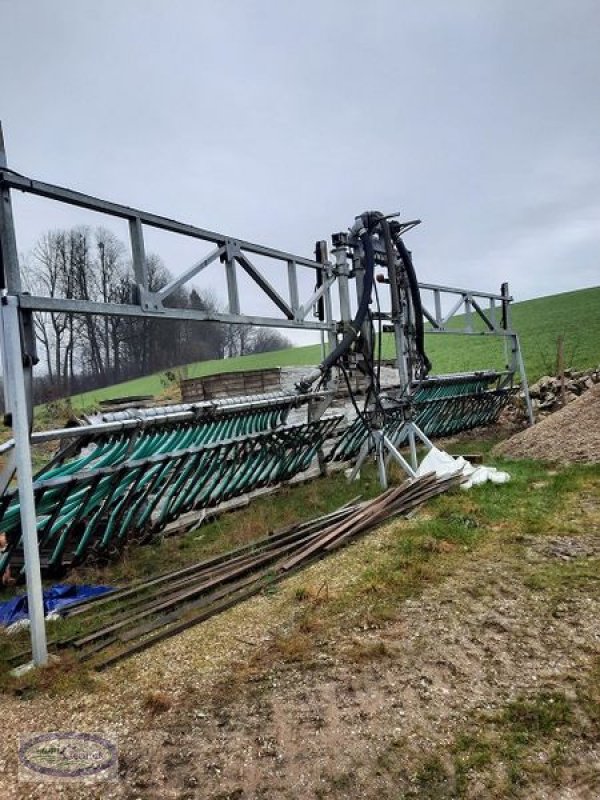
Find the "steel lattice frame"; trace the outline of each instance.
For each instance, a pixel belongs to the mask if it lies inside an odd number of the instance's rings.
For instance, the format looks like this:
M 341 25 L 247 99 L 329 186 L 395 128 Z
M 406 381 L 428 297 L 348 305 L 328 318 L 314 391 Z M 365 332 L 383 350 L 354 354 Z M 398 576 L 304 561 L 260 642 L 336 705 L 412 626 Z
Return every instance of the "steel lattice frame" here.
M 42 595 L 36 505 L 51 488 L 42 480 L 33 482 L 30 443 L 52 437 L 42 433 L 31 433 L 28 409 L 28 391 L 31 374 L 31 361 L 27 346 L 27 334 L 33 312 L 40 311 L 192 321 L 207 321 L 320 331 L 332 349 L 351 321 L 349 283 L 353 279 L 360 294 L 361 263 L 349 261 L 345 247 L 334 247 L 332 261 L 328 259 L 325 246 L 317 247 L 319 258 L 312 259 L 243 240 L 29 178 L 8 168 L 0 125 L 0 265 L 2 358 L 4 367 L 5 408 L 10 415 L 15 439 L 1 449 L 10 463 L 1 478 L 5 490 L 15 468 L 18 482 L 19 526 L 22 531 L 34 664 L 46 663 L 47 654 Z M 11 191 L 19 191 L 128 221 L 135 286 L 130 303 L 118 304 L 32 295 L 23 291 L 11 201 Z M 433 296 L 433 310 L 424 308 L 424 316 L 431 326 L 430 333 L 473 334 L 472 315 L 477 314 L 484 322 L 486 330 L 475 335 L 504 337 L 510 344 L 511 360 L 503 383 L 510 386 L 516 373 L 520 371 L 529 404 L 525 374 L 517 334 L 512 330 L 510 318 L 510 297 L 506 283 L 499 294 L 421 283 L 420 290 Z M 144 228 L 160 229 L 212 245 L 212 249 L 157 293 L 149 291 L 144 242 Z M 213 263 L 222 263 L 227 287 L 228 309 L 226 313 L 164 306 L 164 301 Z M 242 312 L 237 277 L 241 268 L 278 310 L 270 316 L 259 316 Z M 258 257 L 279 265 L 287 272 L 288 296 L 282 297 L 253 260 Z M 314 275 L 315 290 L 301 301 L 297 270 L 307 270 Z M 180 457 L 161 454 L 153 465 L 153 479 L 157 480 L 163 466 Z M 332 298 L 334 284 L 339 292 L 340 320 L 334 318 Z M 449 313 L 442 314 L 442 297 L 451 294 L 456 299 Z M 55 491 L 68 493 L 69 478 L 61 477 Z M 465 323 L 458 327 L 448 325 L 464 309 Z M 310 418 L 314 423 L 323 409 L 317 406 Z M 107 481 L 125 467 L 113 466 Z M 312 446 L 302 452 L 314 454 L 318 448 Z M 3 508 L 3 514 L 8 510 L 10 499 Z M 313 315 L 314 307 L 319 307 L 319 315 Z M 234 439 L 226 446 L 237 447 Z M 88 498 L 94 493 L 88 485 Z M 94 425 L 85 434 L 94 433 Z M 331 422 L 323 419 L 324 428 Z M 398 334 L 398 325 L 391 327 Z

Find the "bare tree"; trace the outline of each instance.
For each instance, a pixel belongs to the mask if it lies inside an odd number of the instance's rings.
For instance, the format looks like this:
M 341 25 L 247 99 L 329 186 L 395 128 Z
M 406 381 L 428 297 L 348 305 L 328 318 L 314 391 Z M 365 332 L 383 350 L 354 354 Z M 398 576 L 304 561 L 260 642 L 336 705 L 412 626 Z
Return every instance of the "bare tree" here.
M 250 350 L 253 353 L 261 353 L 278 350 L 285 349 L 292 347 L 292 343 L 289 339 L 279 332 L 275 330 L 264 328 L 255 329 L 252 339 Z
M 40 238 L 33 251 L 33 257 L 25 266 L 26 283 L 32 292 L 54 298 L 59 297 L 72 297 L 72 283 L 70 249 L 70 238 L 65 231 L 49 231 Z M 49 312 L 35 314 L 35 328 L 45 353 L 48 371 L 60 389 L 67 383 L 66 365 L 70 364 L 69 355 L 72 350 L 73 327 L 70 315 L 64 312 Z
M 35 314 L 35 326 L 46 374 L 37 381 L 45 399 L 92 388 L 109 383 L 196 361 L 251 352 L 256 333 L 251 326 L 228 326 L 214 322 L 197 322 L 155 317 L 145 319 L 117 316 L 48 312 Z M 37 294 L 52 297 L 118 304 L 131 303 L 134 283 L 131 262 L 122 243 L 107 229 L 78 227 L 67 230 L 49 231 L 41 237 L 24 263 L 24 273 L 28 289 Z M 213 296 L 181 288 L 166 299 L 165 306 L 211 311 L 220 309 Z M 147 257 L 148 289 L 157 291 L 171 281 L 171 275 L 159 257 L 150 253 Z

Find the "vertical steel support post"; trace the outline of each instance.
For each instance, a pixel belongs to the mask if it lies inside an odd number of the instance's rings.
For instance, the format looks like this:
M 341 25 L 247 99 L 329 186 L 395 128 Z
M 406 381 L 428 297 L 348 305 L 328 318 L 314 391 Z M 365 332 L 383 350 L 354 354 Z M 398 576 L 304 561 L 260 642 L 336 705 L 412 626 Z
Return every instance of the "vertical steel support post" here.
M 37 666 L 46 664 L 48 660 L 39 551 L 29 436 L 29 426 L 18 303 L 16 296 L 10 295 L 2 298 L 1 305 L 2 329 L 2 350 L 4 378 L 9 387 L 10 411 L 15 444 L 14 449 L 17 474 L 21 529 L 24 553 L 33 660 Z
M 289 294 L 290 306 L 296 318 L 299 306 L 299 295 L 297 273 L 296 262 L 292 260 L 288 260 L 287 265 Z
M 434 289 L 433 293 L 434 297 L 435 317 L 436 322 L 439 328 L 441 328 L 443 319 L 442 315 L 441 300 L 441 294 L 439 289 Z
M 510 336 L 511 342 L 511 359 L 509 367 L 510 371 L 514 374 L 518 368 L 518 359 L 517 355 L 518 347 L 518 342 L 512 332 L 512 324 L 510 304 L 510 296 L 508 282 L 501 283 L 502 307 L 502 329 Z
M 333 248 L 332 252 L 335 257 L 335 275 L 336 273 L 339 292 L 340 312 L 340 317 L 345 331 L 352 319 L 349 286 L 349 271 L 346 244 L 342 244 Z
M 519 337 L 516 333 L 512 335 L 513 343 L 513 351 L 515 355 L 518 369 L 521 377 L 522 387 L 525 399 L 529 424 L 534 426 L 535 422 L 533 413 L 533 409 L 529 390 L 528 381 L 525 370 L 520 343 Z
M 237 279 L 235 255 L 238 250 L 234 242 L 226 241 L 227 248 L 226 253 L 226 275 L 228 295 L 228 303 L 229 313 L 237 315 L 240 313 L 240 306 Z
M 321 316 L 320 311 L 322 309 L 324 320 L 331 326 L 333 322 L 333 314 L 330 283 L 332 276 L 332 268 L 328 258 L 327 245 L 326 241 L 322 240 L 316 243 L 315 252 L 315 258 L 318 263 L 323 265 L 317 280 L 317 285 L 321 286 L 323 282 L 327 282 L 327 287 L 322 298 L 318 301 L 319 311 L 319 316 Z M 328 336 L 329 352 L 333 351 L 337 344 L 337 336 L 335 331 L 328 329 Z M 324 353 L 324 342 L 322 339 L 322 348 Z
M 466 329 L 468 333 L 473 333 L 472 315 L 471 296 L 467 294 L 464 297 L 464 305 L 465 313 Z
M 129 221 L 130 237 L 134 275 L 137 283 L 143 290 L 148 290 L 148 277 L 142 226 L 141 220 L 137 217 Z
M 510 339 L 511 349 L 511 357 L 510 370 L 513 375 L 518 371 L 520 375 L 522 387 L 525 399 L 529 424 L 533 425 L 535 421 L 534 419 L 532 406 L 527 377 L 525 370 L 520 343 L 519 336 L 512 331 L 512 324 L 510 304 L 511 300 L 508 283 L 504 282 L 501 286 L 502 304 L 502 327 Z
M 0 199 L 0 249 L 3 287 L 10 293 L 1 298 L 1 312 L 2 359 L 8 404 L 7 411 L 11 414 L 19 496 L 21 529 L 24 554 L 33 661 L 38 666 L 46 664 L 48 659 L 43 600 L 31 458 L 29 424 L 18 300 L 18 294 L 21 290 L 19 265 L 9 189 L 3 187 Z M 2 131 L 0 125 L 0 168 L 7 166 Z
M 333 323 L 333 312 L 331 292 L 331 287 L 328 285 L 324 295 L 325 317 L 325 321 L 331 326 Z M 330 328 L 328 332 L 329 351 L 332 352 L 337 345 L 338 341 L 336 332 Z M 329 281 L 333 278 L 331 267 L 328 263 L 325 270 L 325 280 Z
M 9 188 L 3 186 L 0 190 L 0 263 L 2 267 L 2 273 L 0 285 L 0 289 L 7 289 L 17 292 L 21 291 L 21 282 L 17 248 L 14 230 L 14 225 L 10 192 Z M 7 167 L 7 163 L 2 128 L 0 122 L 0 169 Z
M 500 293 L 502 297 L 501 304 L 501 327 L 507 334 L 504 339 L 505 356 L 507 369 L 512 373 L 511 378 L 511 386 L 516 369 L 516 360 L 513 339 L 510 343 L 511 347 L 510 363 L 509 360 L 508 347 L 509 345 L 508 336 L 511 332 L 512 327 L 509 300 L 509 290 L 508 283 L 505 282 L 501 284 Z
M 502 313 L 502 328 L 506 330 L 511 330 L 511 321 L 510 308 L 509 304 L 510 300 L 509 287 L 507 281 L 501 284 L 500 293 L 502 297 L 501 303 Z
M 496 303 L 494 298 L 490 298 L 489 303 L 489 313 L 490 319 L 493 325 L 495 330 L 497 326 L 496 307 Z
M 396 356 L 396 364 L 399 374 L 400 387 L 403 394 L 407 391 L 413 376 L 409 372 L 409 367 L 407 360 L 406 344 L 404 331 L 404 327 L 407 321 L 404 317 L 403 305 L 400 295 L 400 288 L 398 282 L 398 274 L 395 263 L 389 264 L 388 262 L 387 267 L 389 279 L 391 311 L 391 319 L 393 324 Z

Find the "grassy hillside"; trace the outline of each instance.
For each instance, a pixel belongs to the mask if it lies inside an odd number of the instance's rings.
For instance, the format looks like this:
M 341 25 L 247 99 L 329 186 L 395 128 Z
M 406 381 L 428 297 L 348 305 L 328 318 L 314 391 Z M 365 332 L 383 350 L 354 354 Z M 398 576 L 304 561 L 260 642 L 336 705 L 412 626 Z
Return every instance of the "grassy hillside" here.
M 555 369 L 556 349 L 556 338 L 560 335 L 564 335 L 565 345 L 565 362 L 576 370 L 600 365 L 600 286 L 593 288 L 546 297 L 515 304 L 513 314 L 514 326 L 521 338 L 528 375 L 534 380 Z
M 586 289 L 513 304 L 513 326 L 520 335 L 528 377 L 532 382 L 544 374 L 555 372 L 556 366 L 556 342 L 559 335 L 564 336 L 566 365 L 580 370 L 600 364 L 600 287 Z M 444 336 L 430 333 L 425 344 L 436 373 L 461 371 L 489 367 L 501 367 L 506 363 L 502 343 L 489 337 Z M 223 360 L 212 360 L 189 365 L 187 369 L 187 377 L 198 377 L 228 371 L 278 366 L 296 366 L 316 364 L 320 359 L 320 345 L 311 345 L 268 353 Z M 165 387 L 165 378 L 163 372 L 73 397 L 76 406 L 88 407 L 103 399 L 131 394 L 159 394 Z M 385 335 L 383 353 L 387 358 L 393 355 L 392 337 Z
M 188 378 L 199 377 L 227 372 L 282 366 L 299 366 L 315 364 L 320 361 L 320 345 L 311 345 L 304 347 L 291 348 L 283 350 L 222 360 L 209 360 L 188 365 L 185 369 Z M 85 407 L 101 400 L 113 397 L 132 395 L 156 395 L 165 389 L 165 373 L 156 373 L 151 375 L 78 395 L 72 398 L 74 404 Z
M 562 335 L 564 339 L 565 366 L 580 369 L 600 365 L 600 287 L 587 289 L 516 303 L 512 307 L 513 328 L 519 335 L 529 381 L 534 381 L 544 374 L 553 374 L 556 370 L 557 338 Z M 501 367 L 505 362 L 502 344 L 489 339 L 459 336 L 454 337 L 430 335 L 427 342 L 428 351 L 436 372 L 466 370 L 488 365 Z M 477 329 L 482 330 L 484 326 L 481 321 Z

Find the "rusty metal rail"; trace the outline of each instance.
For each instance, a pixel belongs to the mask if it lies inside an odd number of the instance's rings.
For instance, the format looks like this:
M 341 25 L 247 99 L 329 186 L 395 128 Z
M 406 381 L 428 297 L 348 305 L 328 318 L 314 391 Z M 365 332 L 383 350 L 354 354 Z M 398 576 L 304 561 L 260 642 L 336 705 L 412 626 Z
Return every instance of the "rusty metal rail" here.
M 66 639 L 56 639 L 49 644 L 54 651 L 69 649 L 82 661 L 90 661 L 95 669 L 101 670 L 197 624 L 243 600 L 252 596 L 337 549 L 392 517 L 407 513 L 425 501 L 459 484 L 463 480 L 458 474 L 439 480 L 433 474 L 407 481 L 386 491 L 371 501 L 355 504 L 290 528 L 283 529 L 256 542 L 185 568 L 165 573 L 105 596 L 65 609 L 65 616 L 81 620 L 82 632 Z M 26 653 L 19 654 L 21 661 Z
M 184 568 L 164 573 L 112 593 L 81 602 L 65 609 L 62 616 L 80 620 L 82 631 L 68 638 L 50 640 L 49 645 L 54 652 L 71 650 L 80 661 L 90 661 L 95 670 L 101 670 L 191 627 L 264 590 L 395 516 L 406 514 L 427 500 L 458 485 L 463 479 L 459 474 L 440 479 L 431 474 L 415 479 L 411 479 L 386 491 L 371 501 L 353 504 L 300 524 L 284 528 L 255 542 Z M 12 657 L 11 662 L 21 663 L 28 658 L 29 651 L 25 650 Z

